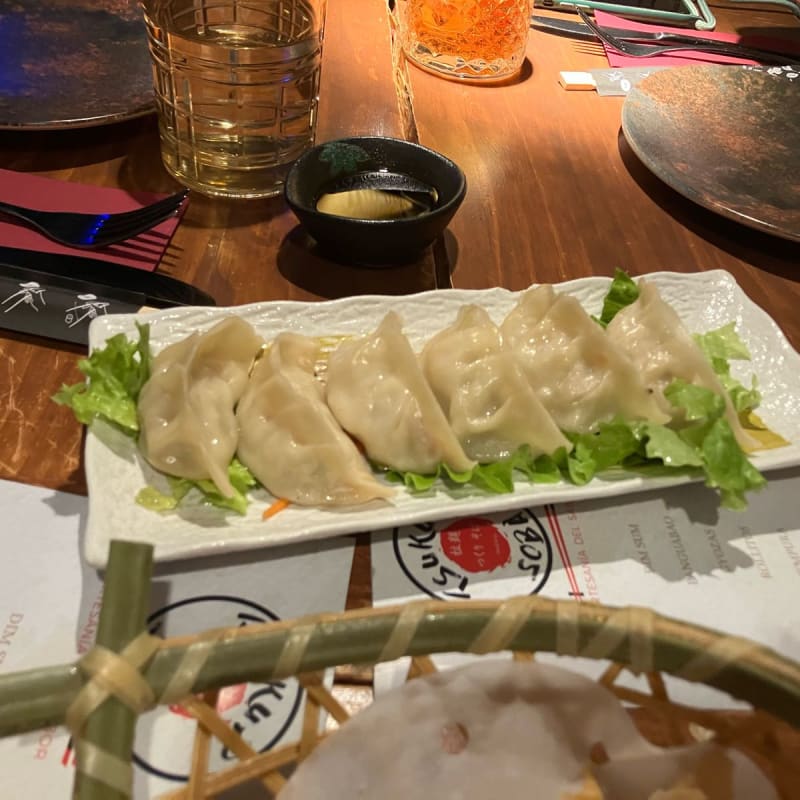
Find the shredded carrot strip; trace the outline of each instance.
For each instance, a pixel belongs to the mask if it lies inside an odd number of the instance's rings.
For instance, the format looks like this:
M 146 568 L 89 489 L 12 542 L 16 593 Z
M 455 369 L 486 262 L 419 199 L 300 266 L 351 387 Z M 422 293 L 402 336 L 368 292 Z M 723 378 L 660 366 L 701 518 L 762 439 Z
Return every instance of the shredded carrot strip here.
M 262 520 L 265 520 L 271 517 L 285 509 L 290 505 L 290 501 L 283 498 L 279 498 L 263 511 L 262 516 Z

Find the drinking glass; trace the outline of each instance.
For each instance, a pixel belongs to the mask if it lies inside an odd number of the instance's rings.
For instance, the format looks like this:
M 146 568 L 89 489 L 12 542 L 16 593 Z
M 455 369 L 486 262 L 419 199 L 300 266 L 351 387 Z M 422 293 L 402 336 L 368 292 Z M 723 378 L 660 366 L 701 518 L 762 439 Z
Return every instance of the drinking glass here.
M 163 162 L 170 173 L 183 184 L 206 195 L 243 198 L 264 197 L 279 194 L 291 163 L 314 143 L 326 5 L 325 0 L 260 0 L 251 3 L 238 0 L 141 0 L 151 56 Z
M 533 0 L 399 0 L 397 5 L 403 49 L 408 58 L 423 68 L 446 77 L 478 83 L 509 80 L 519 72 L 524 60 Z

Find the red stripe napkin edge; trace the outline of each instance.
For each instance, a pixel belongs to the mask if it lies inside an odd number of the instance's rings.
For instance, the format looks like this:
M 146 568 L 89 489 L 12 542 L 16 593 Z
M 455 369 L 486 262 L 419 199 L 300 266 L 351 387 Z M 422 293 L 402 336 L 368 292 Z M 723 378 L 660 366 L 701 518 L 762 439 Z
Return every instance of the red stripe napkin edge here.
M 112 213 L 133 210 L 163 198 L 165 194 L 124 190 L 59 180 L 29 173 L 0 169 L 0 200 L 46 211 L 68 210 L 91 213 Z M 24 226 L 0 219 L 0 245 L 48 253 L 79 255 L 153 272 L 158 266 L 185 209 L 185 205 L 178 216 L 170 219 L 134 239 L 99 250 L 88 250 L 63 246 Z

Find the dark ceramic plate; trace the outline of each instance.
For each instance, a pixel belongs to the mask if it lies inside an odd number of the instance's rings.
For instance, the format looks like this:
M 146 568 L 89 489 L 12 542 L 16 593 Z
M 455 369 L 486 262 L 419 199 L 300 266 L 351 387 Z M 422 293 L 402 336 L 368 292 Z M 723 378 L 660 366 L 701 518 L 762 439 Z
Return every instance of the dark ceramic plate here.
M 154 109 L 151 69 L 142 14 L 135 0 L 0 0 L 0 129 L 58 129 L 106 124 L 150 113 Z
M 649 169 L 678 192 L 701 205 L 745 225 L 791 240 L 800 241 L 800 69 L 786 67 L 770 68 L 734 66 L 689 66 L 659 71 L 635 86 L 627 96 L 622 109 L 622 129 L 632 149 Z

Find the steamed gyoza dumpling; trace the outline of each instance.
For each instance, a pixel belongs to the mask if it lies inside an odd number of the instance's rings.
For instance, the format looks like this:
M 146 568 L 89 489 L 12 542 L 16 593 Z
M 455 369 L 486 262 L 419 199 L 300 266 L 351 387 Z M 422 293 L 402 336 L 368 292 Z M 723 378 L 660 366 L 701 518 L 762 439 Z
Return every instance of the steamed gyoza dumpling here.
M 661 409 L 642 381 L 632 361 L 608 339 L 604 331 L 587 313 L 576 298 L 555 292 L 550 285 L 542 285 L 526 291 L 504 321 L 501 328 L 503 339 L 512 349 L 530 385 L 562 431 L 582 433 L 595 429 L 599 423 L 618 417 L 628 420 L 648 420 L 662 423 L 670 419 Z
M 424 374 L 469 458 L 485 463 L 510 457 L 521 445 L 528 445 L 534 455 L 551 454 L 560 447 L 570 446 L 527 382 L 510 350 L 504 346 L 498 329 L 484 309 L 473 304 L 461 308 L 454 324 L 432 337 L 423 349 L 420 359 Z
M 561 666 L 485 656 L 465 666 L 442 669 L 386 691 L 336 731 L 304 759 L 277 796 L 277 800 L 397 800 L 428 798 L 432 800 L 778 800 L 778 794 L 769 777 L 746 754 L 710 741 L 660 748 L 644 738 L 623 703 L 601 683 Z M 602 638 L 605 647 L 616 645 L 616 637 Z
M 146 460 L 155 468 L 168 474 L 195 480 L 211 479 L 224 496 L 231 497 L 235 494 L 228 478 L 228 467 L 236 450 L 238 431 L 234 415 L 234 408 L 246 385 L 250 368 L 263 343 L 252 327 L 239 317 L 229 317 L 204 333 L 195 333 L 161 351 L 154 359 L 150 378 L 142 389 L 138 402 L 140 429 L 139 447 Z
M 292 333 L 284 333 L 277 337 L 266 354 L 257 364 L 236 411 L 240 432 L 238 454 L 240 459 L 272 494 L 298 504 L 320 506 L 361 504 L 371 499 L 392 497 L 393 490 L 377 481 L 353 442 L 343 431 L 324 402 L 322 384 L 313 376 L 318 347 L 314 340 Z
M 607 335 L 611 341 L 628 355 L 640 373 L 645 384 L 652 392 L 665 414 L 672 416 L 677 412 L 664 395 L 664 391 L 676 378 L 709 389 L 724 398 L 726 405 L 726 417 L 740 445 L 746 449 L 754 449 L 759 445 L 743 430 L 729 396 L 706 357 L 683 324 L 674 309 L 662 299 L 655 285 L 640 279 L 638 300 L 618 312 L 607 328 Z
M 465 471 L 474 466 L 459 443 L 423 374 L 415 354 L 402 330 L 401 319 L 393 312 L 389 312 L 374 333 L 363 338 L 343 341 L 330 356 L 327 372 L 327 401 L 339 424 L 362 444 L 369 457 L 377 463 L 399 470 L 430 474 L 443 462 L 456 471 Z

